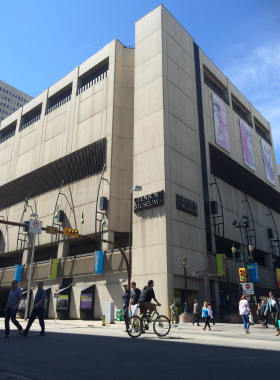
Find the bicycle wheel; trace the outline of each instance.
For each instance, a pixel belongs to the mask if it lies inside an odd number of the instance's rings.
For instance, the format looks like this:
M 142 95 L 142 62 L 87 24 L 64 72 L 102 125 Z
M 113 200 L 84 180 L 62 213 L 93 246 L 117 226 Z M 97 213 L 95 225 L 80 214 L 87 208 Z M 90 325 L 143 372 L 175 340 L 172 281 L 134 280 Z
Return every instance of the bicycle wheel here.
M 153 326 L 154 331 L 157 335 L 162 337 L 167 335 L 169 333 L 170 329 L 170 321 L 166 316 L 160 315 L 155 320 Z
M 135 338 L 139 337 L 142 333 L 142 320 L 137 316 L 133 316 L 129 318 L 128 323 L 128 327 L 127 332 L 130 337 Z

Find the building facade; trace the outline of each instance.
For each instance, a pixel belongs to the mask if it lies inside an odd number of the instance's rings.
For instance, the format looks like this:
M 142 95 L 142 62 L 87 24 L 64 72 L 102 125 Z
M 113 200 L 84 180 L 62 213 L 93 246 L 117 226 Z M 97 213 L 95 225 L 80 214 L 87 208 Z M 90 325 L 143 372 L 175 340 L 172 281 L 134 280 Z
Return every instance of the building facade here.
M 24 105 L 34 98 L 32 98 L 32 97 L 15 88 L 0 80 L 0 121 L 4 120 L 7 117 Z
M 82 237 L 76 238 L 42 233 L 36 236 L 35 263 L 32 286 L 40 279 L 48 290 L 48 316 L 66 318 L 100 318 L 104 312 L 105 302 L 114 302 L 116 310 L 121 308 L 121 283 L 128 281 L 125 260 L 117 247 L 123 247 L 128 256 L 131 189 L 137 185 L 143 190 L 134 194 L 132 268 L 132 277 L 141 289 L 152 278 L 155 282 L 156 297 L 162 304 L 161 312 L 167 315 L 172 299 L 177 299 L 179 310 L 187 298 L 190 310 L 194 299 L 211 302 L 216 313 L 237 314 L 240 259 L 235 264 L 231 245 L 239 249 L 242 241 L 246 266 L 252 262 L 258 264 L 258 281 L 252 276 L 256 280 L 252 304 L 267 296 L 269 289 L 277 290 L 276 270 L 279 266 L 278 227 L 280 230 L 280 190 L 270 124 L 208 58 L 184 29 L 162 5 L 135 23 L 135 48 L 128 48 L 116 39 L 65 77 L 1 122 L 1 133 L 15 127 L 15 135 L 0 144 L 1 173 L 0 198 L 2 219 L 19 222 L 28 221 L 30 212 L 37 213 L 44 226 L 54 226 L 61 230 L 66 227 L 77 228 Z M 31 257 L 32 235 L 15 226 L 3 225 L 0 243 L 0 266 L 2 270 L 0 294 L 0 304 L 4 303 L 16 265 L 23 265 L 20 286 L 26 291 Z M 95 274 L 94 265 L 99 251 L 104 252 L 103 273 Z M 50 278 L 50 258 L 58 260 L 57 276 Z M 187 258 L 187 294 L 181 259 Z M 84 296 L 93 307 L 92 314 L 84 312 Z M 112 243 L 89 240 L 99 236 Z M 253 260 L 249 260 L 249 247 L 253 246 Z M 61 290 L 58 302 L 54 295 L 57 289 Z

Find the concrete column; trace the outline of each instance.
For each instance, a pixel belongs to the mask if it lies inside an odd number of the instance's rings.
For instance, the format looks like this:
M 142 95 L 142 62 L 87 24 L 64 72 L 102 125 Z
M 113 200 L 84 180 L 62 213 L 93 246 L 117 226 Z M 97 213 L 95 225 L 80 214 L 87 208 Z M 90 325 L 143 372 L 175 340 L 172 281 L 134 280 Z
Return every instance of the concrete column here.
M 64 240 L 66 241 L 59 242 L 58 249 L 57 258 L 60 258 L 69 256 L 69 240 Z
M 31 260 L 32 248 L 30 247 L 25 249 L 24 248 L 22 260 L 22 265 L 27 264 L 29 264 Z
M 114 231 L 107 231 L 103 233 L 103 239 L 108 240 L 114 242 Z M 102 249 L 103 251 L 115 249 L 114 245 L 102 242 Z
M 210 283 L 209 278 L 205 278 L 204 281 L 204 301 L 206 302 L 210 302 Z
M 214 303 L 214 314 L 219 314 L 220 295 L 219 286 L 219 281 L 213 281 L 213 285 L 214 295 L 213 294 L 214 299 L 212 301 L 211 299 L 211 304 Z

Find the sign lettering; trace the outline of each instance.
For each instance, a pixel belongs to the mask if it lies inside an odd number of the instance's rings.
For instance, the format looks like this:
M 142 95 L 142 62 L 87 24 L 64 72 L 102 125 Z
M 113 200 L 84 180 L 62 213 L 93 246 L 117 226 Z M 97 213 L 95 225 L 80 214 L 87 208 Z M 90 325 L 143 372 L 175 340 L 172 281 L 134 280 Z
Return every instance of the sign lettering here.
M 176 194 L 176 209 L 183 211 L 192 215 L 197 216 L 198 214 L 197 202 L 192 201 L 187 198 L 180 195 Z
M 139 197 L 134 199 L 134 212 L 141 211 L 139 210 L 146 209 L 161 206 L 164 204 L 164 191 L 162 190 L 163 191 L 153 193 Z

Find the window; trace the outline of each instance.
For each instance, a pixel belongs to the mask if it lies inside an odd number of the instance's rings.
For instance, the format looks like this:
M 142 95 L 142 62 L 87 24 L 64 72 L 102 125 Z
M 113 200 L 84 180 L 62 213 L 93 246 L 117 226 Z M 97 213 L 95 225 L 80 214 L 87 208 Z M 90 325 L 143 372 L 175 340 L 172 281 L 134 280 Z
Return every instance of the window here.
M 13 100 L 11 98 L 11 102 L 13 105 Z
M 17 95 L 15 95 L 16 100 L 17 99 Z
M 14 97 L 14 94 L 12 92 L 12 97 Z
M 11 95 L 11 92 L 9 90 L 9 95 Z
M 2 87 L 0 87 L 0 92 L 2 89 Z
M 10 98 L 8 98 L 8 102 L 10 102 Z
M 7 97 L 5 97 L 5 100 L 7 100 Z
M 22 104 L 20 104 L 20 107 L 22 107 Z
M 23 98 L 21 98 L 21 101 L 23 101 Z
M 15 108 L 13 108 L 13 111 L 15 111 Z
M 19 106 L 19 103 L 17 103 L 17 106 Z
M 24 98 L 24 103 L 26 103 L 26 100 Z
M 0 102 L 0 106 L 1 105 L 4 103 Z

